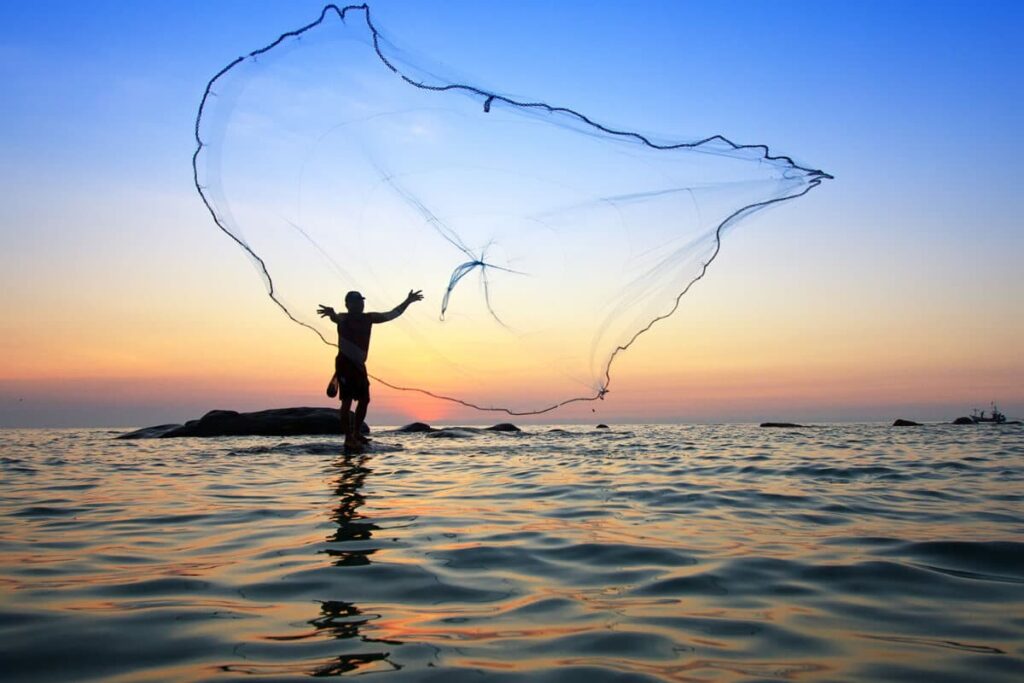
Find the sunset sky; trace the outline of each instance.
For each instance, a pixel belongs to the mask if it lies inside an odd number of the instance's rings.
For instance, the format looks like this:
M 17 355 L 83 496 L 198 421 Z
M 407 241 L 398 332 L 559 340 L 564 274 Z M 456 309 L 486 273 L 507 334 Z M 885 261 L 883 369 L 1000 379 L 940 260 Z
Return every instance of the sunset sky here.
M 488 88 L 573 107 L 612 124 L 689 140 L 721 132 L 739 141 L 762 142 L 837 177 L 802 199 L 755 217 L 725 237 L 721 255 L 673 318 L 661 324 L 618 361 L 611 392 L 602 403 L 546 415 L 542 421 L 698 421 L 950 419 L 995 400 L 1012 417 L 1024 417 L 1024 237 L 1017 210 L 1024 52 L 1017 35 L 1024 9 L 1010 3 L 880 3 L 773 4 L 649 2 L 627 10 L 615 3 L 433 3 L 393 1 L 371 5 L 375 21 L 393 43 Z M 331 404 L 322 392 L 331 371 L 332 351 L 279 313 L 243 252 L 214 226 L 193 189 L 190 163 L 195 112 L 207 80 L 232 59 L 317 16 L 321 5 L 310 2 L 3 4 L 0 18 L 9 29 L 0 46 L 4 182 L 0 192 L 0 426 L 127 426 L 182 421 L 214 408 L 250 409 Z M 375 386 L 369 422 L 495 422 L 504 419 Z M 376 333 L 370 371 L 418 362 L 384 328 Z M 388 309 L 415 285 L 435 307 L 444 291 L 412 281 L 370 308 Z

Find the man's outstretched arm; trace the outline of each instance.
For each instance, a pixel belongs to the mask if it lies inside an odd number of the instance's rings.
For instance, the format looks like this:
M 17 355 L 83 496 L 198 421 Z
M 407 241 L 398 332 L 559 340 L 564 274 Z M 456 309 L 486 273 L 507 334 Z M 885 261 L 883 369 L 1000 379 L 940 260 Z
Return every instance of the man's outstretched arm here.
M 411 291 L 411 290 L 405 300 L 389 312 L 383 313 L 369 313 L 372 322 L 377 323 L 387 322 L 396 318 L 403 314 L 411 303 L 423 300 L 422 290 Z

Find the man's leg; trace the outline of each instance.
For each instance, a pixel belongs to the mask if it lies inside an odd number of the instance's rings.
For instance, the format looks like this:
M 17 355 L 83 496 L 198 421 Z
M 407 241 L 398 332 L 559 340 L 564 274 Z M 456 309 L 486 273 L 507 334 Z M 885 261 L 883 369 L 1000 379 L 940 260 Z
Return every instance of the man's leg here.
M 355 413 L 354 425 L 351 426 L 352 433 L 353 437 L 358 438 L 361 434 L 361 429 L 366 417 L 369 400 L 368 393 L 363 399 L 358 402 Z
M 352 398 L 348 397 L 344 397 L 342 400 L 340 410 L 340 417 L 342 430 L 342 434 L 347 437 L 350 431 L 350 422 L 349 418 L 351 409 Z

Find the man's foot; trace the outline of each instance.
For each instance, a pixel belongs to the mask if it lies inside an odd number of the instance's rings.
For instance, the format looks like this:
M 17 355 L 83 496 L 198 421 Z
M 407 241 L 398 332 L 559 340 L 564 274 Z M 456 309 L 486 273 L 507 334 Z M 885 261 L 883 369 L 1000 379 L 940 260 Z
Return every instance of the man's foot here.
M 371 439 L 362 434 L 357 434 L 356 438 L 358 442 L 364 445 L 367 445 L 371 443 Z
M 347 437 L 344 442 L 344 451 L 347 453 L 361 453 L 364 448 L 363 444 L 357 439 Z

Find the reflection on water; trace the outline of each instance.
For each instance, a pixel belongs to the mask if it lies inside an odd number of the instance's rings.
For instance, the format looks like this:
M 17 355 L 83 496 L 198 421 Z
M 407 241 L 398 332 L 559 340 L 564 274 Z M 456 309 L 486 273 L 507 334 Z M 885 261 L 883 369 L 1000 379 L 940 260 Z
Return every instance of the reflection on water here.
M 303 628 L 300 632 L 265 636 L 266 640 L 290 643 L 311 639 L 315 641 L 325 638 L 356 641 L 361 651 L 351 652 L 353 645 L 342 648 L 345 652 L 301 672 L 316 677 L 340 675 L 361 670 L 381 670 L 383 664 L 396 672 L 402 666 L 389 660 L 390 653 L 386 646 L 402 645 L 401 641 L 370 637 L 360 632 L 370 621 L 381 618 L 379 614 L 366 613 L 353 603 L 340 600 L 318 601 L 319 615 L 306 623 L 313 628 Z M 333 565 L 340 568 L 370 565 L 370 556 L 378 549 L 367 544 L 379 527 L 362 516 L 358 510 L 366 502 L 362 491 L 367 478 L 373 471 L 368 465 L 369 457 L 365 455 L 342 455 L 331 466 L 337 477 L 330 483 L 333 507 L 329 517 L 336 527 L 325 539 L 327 545 L 318 552 L 331 557 Z M 221 671 L 250 674 L 279 674 L 296 673 L 291 664 L 271 665 L 226 664 L 221 667 Z
M 337 504 L 330 518 L 337 524 L 337 530 L 326 539 L 330 542 L 340 544 L 327 547 L 322 552 L 333 557 L 335 566 L 349 566 L 370 564 L 369 556 L 376 552 L 377 548 L 350 549 L 345 543 L 349 541 L 368 541 L 379 527 L 371 522 L 366 521 L 358 512 L 358 508 L 364 504 L 365 499 L 361 491 L 365 479 L 373 471 L 366 466 L 367 456 L 345 456 L 334 465 L 338 471 L 338 477 L 332 488 Z
M 357 510 L 366 501 L 361 491 L 367 477 L 372 471 L 367 465 L 368 458 L 364 455 L 343 457 L 335 465 L 339 473 L 333 489 L 337 504 L 330 518 L 338 527 L 327 539 L 332 545 L 321 551 L 333 558 L 333 565 L 340 567 L 370 565 L 370 557 L 377 549 L 372 547 L 352 550 L 347 549 L 345 544 L 351 541 L 369 541 L 378 526 L 364 520 Z M 338 639 L 350 639 L 359 638 L 361 642 L 383 645 L 401 645 L 401 641 L 370 638 L 360 634 L 360 628 L 380 615 L 365 614 L 354 604 L 342 601 L 329 600 L 320 603 L 320 616 L 310 622 L 316 629 L 310 636 L 324 635 Z M 379 662 L 387 663 L 396 671 L 402 667 L 388 660 L 389 651 L 383 651 L 341 655 L 335 661 L 324 665 L 314 671 L 312 675 L 321 676 L 337 675 L 364 668 Z M 309 636 L 287 636 L 293 640 Z
M 332 441 L 241 439 L 115 442 L 107 431 L 1 431 L 0 546 L 0 668 L 6 680 L 215 680 L 238 677 L 277 680 L 362 674 L 416 680 L 732 681 L 737 680 L 1020 680 L 1024 675 L 1024 436 L 1019 427 L 897 429 L 865 425 L 776 432 L 747 426 L 633 427 L 597 433 L 583 427 L 531 428 L 527 434 L 471 433 L 457 440 L 393 434 L 377 437 L 393 450 L 346 457 Z
M 266 640 L 287 642 L 326 637 L 338 639 L 358 639 L 362 644 L 401 645 L 400 641 L 388 641 L 366 637 L 360 634 L 360 628 L 380 615 L 365 614 L 353 604 L 339 601 L 320 602 L 320 616 L 308 622 L 314 628 L 306 632 L 286 635 L 267 635 Z M 373 669 L 377 663 L 387 664 L 395 672 L 403 667 L 388 660 L 389 652 L 385 650 L 373 652 L 344 653 L 300 672 L 312 676 L 333 676 L 364 669 Z M 221 671 L 250 674 L 282 674 L 299 672 L 291 664 L 269 665 L 225 664 L 220 667 Z

